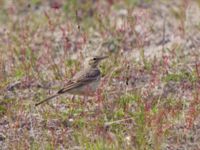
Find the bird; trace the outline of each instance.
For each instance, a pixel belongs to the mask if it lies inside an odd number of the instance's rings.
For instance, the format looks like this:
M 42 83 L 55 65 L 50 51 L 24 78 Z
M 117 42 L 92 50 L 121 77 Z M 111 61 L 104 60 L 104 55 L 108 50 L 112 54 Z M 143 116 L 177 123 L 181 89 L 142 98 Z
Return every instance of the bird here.
M 101 77 L 101 73 L 99 68 L 98 66 L 100 62 L 106 58 L 108 58 L 108 56 L 96 56 L 89 58 L 85 61 L 83 69 L 79 72 L 74 75 L 71 80 L 64 85 L 61 89 L 57 91 L 57 93 L 35 104 L 35 106 L 37 106 L 54 98 L 63 94 L 67 93 L 75 95 L 77 95 L 92 96 L 96 91 L 100 82 Z

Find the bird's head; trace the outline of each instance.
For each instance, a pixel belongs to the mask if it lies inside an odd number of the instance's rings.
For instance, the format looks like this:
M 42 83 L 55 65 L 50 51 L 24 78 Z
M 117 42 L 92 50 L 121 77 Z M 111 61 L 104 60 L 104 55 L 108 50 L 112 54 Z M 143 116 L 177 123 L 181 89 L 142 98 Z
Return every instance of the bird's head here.
M 97 67 L 100 61 L 108 57 L 109 56 L 95 56 L 90 58 L 89 58 L 87 62 L 87 66 L 88 64 L 89 66 L 94 68 Z

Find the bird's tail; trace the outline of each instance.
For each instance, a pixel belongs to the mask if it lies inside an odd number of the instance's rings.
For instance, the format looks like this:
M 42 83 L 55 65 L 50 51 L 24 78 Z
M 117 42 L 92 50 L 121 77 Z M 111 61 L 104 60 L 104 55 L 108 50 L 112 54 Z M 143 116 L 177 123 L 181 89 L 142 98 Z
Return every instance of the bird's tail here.
M 57 93 L 57 94 L 51 96 L 35 104 L 35 106 L 37 106 L 41 104 L 54 98 L 58 96 L 59 95 L 61 95 Z

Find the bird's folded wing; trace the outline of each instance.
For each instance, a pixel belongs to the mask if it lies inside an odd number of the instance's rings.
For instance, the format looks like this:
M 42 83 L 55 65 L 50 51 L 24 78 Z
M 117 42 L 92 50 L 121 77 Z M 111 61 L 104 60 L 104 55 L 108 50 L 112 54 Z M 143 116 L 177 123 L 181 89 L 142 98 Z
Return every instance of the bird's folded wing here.
M 100 71 L 98 70 L 90 70 L 90 71 L 86 73 L 81 75 L 77 78 L 73 80 L 70 80 L 62 89 L 58 91 L 58 94 L 64 93 L 70 90 L 86 85 L 98 79 L 99 75 L 100 75 Z
M 81 82 L 77 82 L 71 81 L 68 83 L 61 89 L 57 92 L 59 94 L 64 93 L 68 91 L 76 88 L 82 86 L 82 83 Z

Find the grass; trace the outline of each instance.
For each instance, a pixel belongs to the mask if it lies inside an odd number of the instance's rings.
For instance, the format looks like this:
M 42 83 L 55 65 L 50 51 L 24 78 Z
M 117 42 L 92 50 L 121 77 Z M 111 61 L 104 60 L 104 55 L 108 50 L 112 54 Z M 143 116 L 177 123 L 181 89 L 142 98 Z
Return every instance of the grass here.
M 169 82 L 169 81 L 180 82 L 184 80 L 189 80 L 191 82 L 195 82 L 199 79 L 196 77 L 191 73 L 186 72 L 182 71 L 184 72 L 168 74 L 164 79 L 164 81 Z
M 29 9 L 26 1 L 21 0 L 19 6 L 2 0 L 0 20 L 0 54 L 0 101 L 0 149 L 92 149 L 97 150 L 112 149 L 158 150 L 186 146 L 191 144 L 189 139 L 194 138 L 193 143 L 199 144 L 196 125 L 199 121 L 199 79 L 200 75 L 199 60 L 199 49 L 195 44 L 198 38 L 199 28 L 193 28 L 188 21 L 186 13 L 192 4 L 180 1 L 175 2 L 167 1 L 157 1 L 149 0 L 142 2 L 137 0 L 117 1 L 92 1 L 82 2 L 71 0 L 50 4 L 49 1 L 31 0 Z M 82 97 L 76 96 L 72 99 L 70 95 L 63 95 L 36 108 L 32 106 L 40 100 L 45 98 L 52 94 L 82 68 L 81 63 L 88 56 L 99 54 L 106 55 L 110 57 L 101 63 L 102 81 L 96 97 Z M 161 12 L 168 14 L 165 34 L 159 25 L 164 26 Z M 168 42 L 164 44 L 159 40 L 169 38 Z M 184 138 L 188 139 L 186 143 L 177 142 Z M 169 9 L 161 9 L 169 6 L 174 6 Z M 182 135 L 178 132 L 183 129 Z M 193 26 L 199 27 L 199 23 Z

